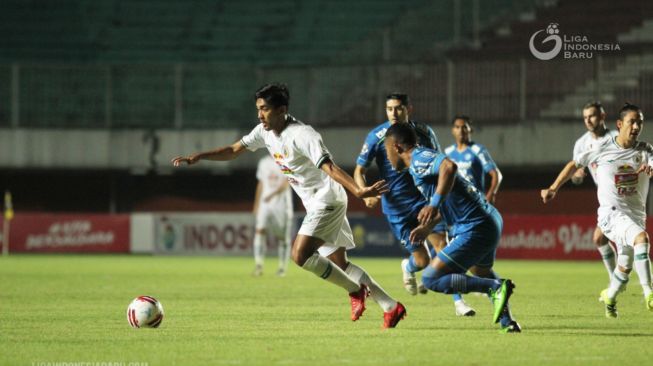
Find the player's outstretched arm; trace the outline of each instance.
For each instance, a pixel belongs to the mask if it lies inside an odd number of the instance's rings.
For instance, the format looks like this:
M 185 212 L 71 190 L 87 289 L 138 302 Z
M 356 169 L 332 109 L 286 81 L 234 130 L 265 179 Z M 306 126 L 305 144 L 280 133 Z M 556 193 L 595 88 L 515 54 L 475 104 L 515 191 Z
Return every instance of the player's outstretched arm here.
M 551 186 L 549 188 L 541 190 L 541 197 L 544 203 L 551 201 L 555 196 L 560 188 L 575 174 L 577 169 L 579 168 L 573 160 L 567 163 Z
M 361 165 L 357 165 L 354 171 L 354 175 L 353 177 L 355 181 L 360 188 L 364 188 L 367 187 L 366 174 L 367 169 Z M 365 203 L 368 208 L 373 208 L 377 206 L 380 200 L 379 196 L 374 197 L 369 197 L 363 199 Z
M 323 171 L 355 196 L 362 199 L 365 198 L 378 196 L 389 191 L 388 187 L 384 180 L 380 180 L 368 187 L 359 187 L 353 178 L 330 160 L 326 160 L 320 167 Z
M 247 151 L 240 141 L 238 141 L 231 145 L 218 148 L 217 149 L 203 152 L 195 153 L 188 156 L 180 156 L 176 157 L 171 160 L 173 166 L 179 166 L 183 163 L 190 165 L 196 164 L 199 160 L 203 160 L 224 161 L 233 160 L 244 152 Z

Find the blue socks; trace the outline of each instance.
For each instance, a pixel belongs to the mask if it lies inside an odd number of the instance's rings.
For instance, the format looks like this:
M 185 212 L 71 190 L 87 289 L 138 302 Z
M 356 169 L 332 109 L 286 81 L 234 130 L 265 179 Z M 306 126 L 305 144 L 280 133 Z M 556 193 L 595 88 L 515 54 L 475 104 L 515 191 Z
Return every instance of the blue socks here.
M 422 280 L 425 287 L 434 291 L 447 294 L 477 292 L 486 293 L 491 289 L 495 290 L 499 288 L 501 284 L 500 280 L 481 278 L 458 273 L 442 275 L 436 272 L 437 271 L 430 266 L 423 271 Z

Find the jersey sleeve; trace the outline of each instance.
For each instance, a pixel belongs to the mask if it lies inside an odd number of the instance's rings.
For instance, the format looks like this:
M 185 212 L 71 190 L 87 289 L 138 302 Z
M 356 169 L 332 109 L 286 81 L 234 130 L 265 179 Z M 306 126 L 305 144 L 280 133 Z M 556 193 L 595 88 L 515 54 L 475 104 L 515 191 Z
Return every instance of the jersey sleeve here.
M 489 152 L 485 147 L 481 147 L 481 148 L 478 154 L 478 157 L 481 162 L 483 170 L 486 173 L 497 169 L 496 163 L 493 160 Z
M 321 135 L 312 129 L 307 133 L 294 141 L 296 148 L 312 162 L 318 168 L 327 160 L 331 159 L 331 155 L 323 142 Z
M 573 161 L 574 161 L 577 167 L 585 167 L 589 166 L 592 160 L 594 155 L 595 155 L 593 150 L 588 150 L 583 152 L 582 152 L 575 156 L 574 157 Z
M 576 163 L 578 166 L 578 160 L 583 152 L 582 144 L 580 140 L 580 138 L 575 144 L 573 150 L 573 158 L 572 158 Z
M 249 134 L 243 137 L 240 141 L 242 145 L 246 148 L 251 151 L 256 151 L 257 149 L 265 147 L 265 142 L 263 136 L 263 128 L 261 124 L 258 124 Z
M 433 175 L 435 176 L 439 174 L 439 170 L 442 163 L 447 157 L 446 155 L 438 152 L 435 155 L 430 166 L 429 173 L 429 175 Z
M 357 165 L 367 168 L 370 166 L 376 155 L 378 148 L 379 138 L 378 140 L 377 136 L 372 132 L 368 134 L 362 147 L 359 155 L 356 161 Z

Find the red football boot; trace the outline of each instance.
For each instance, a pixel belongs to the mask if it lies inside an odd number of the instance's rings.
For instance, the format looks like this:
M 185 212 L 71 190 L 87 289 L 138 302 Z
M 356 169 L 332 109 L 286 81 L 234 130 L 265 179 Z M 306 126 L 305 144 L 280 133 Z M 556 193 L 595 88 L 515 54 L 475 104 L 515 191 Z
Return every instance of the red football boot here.
M 350 298 L 351 306 L 351 317 L 352 321 L 357 321 L 366 309 L 365 304 L 365 300 L 368 295 L 368 290 L 366 285 L 361 284 L 361 288 L 357 291 L 349 294 Z
M 398 323 L 401 320 L 406 316 L 406 309 L 401 303 L 397 302 L 395 308 L 388 312 L 384 312 L 384 319 L 383 328 L 395 328 Z

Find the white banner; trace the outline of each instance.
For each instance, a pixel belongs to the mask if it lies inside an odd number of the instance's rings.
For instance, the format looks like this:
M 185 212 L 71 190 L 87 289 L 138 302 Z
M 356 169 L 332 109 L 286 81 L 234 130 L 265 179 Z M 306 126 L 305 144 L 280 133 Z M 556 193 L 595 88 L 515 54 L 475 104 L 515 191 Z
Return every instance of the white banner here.
M 181 213 L 171 213 L 167 214 L 154 214 L 155 252 L 162 254 L 168 253 L 173 254 L 193 254 L 238 255 L 251 254 L 252 246 L 254 231 L 254 216 L 249 213 L 217 213 L 213 214 Z

